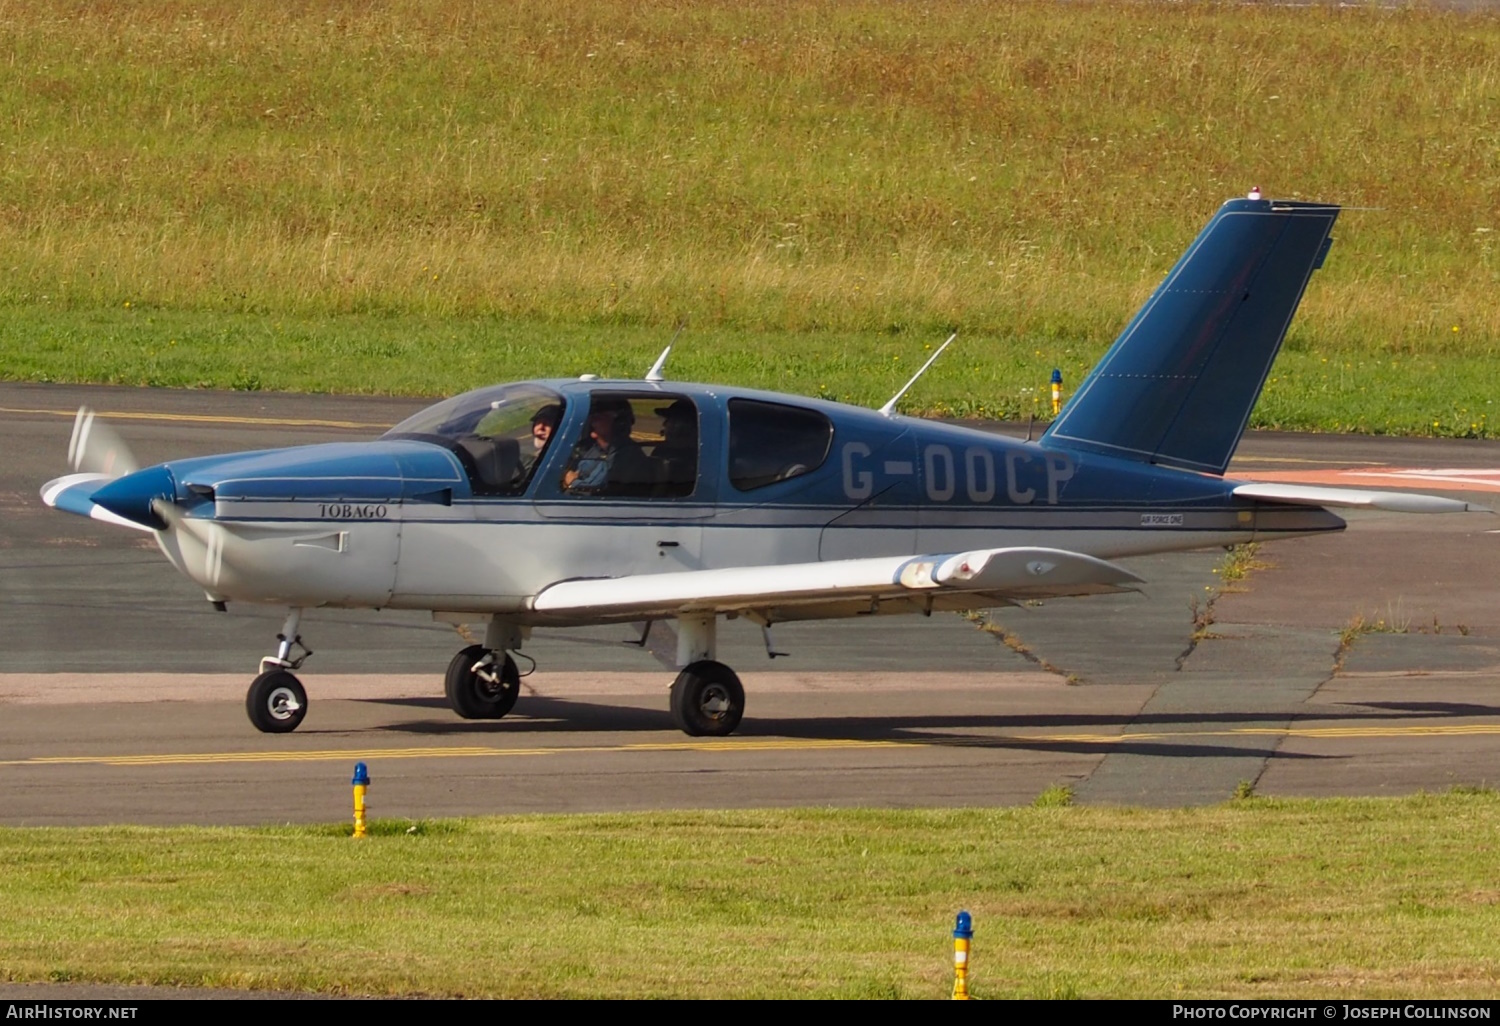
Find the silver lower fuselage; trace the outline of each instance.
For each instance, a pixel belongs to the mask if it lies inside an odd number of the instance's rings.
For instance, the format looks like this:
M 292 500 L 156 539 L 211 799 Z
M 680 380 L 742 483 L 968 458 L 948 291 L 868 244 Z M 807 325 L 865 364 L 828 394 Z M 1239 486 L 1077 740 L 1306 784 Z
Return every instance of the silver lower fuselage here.
M 1319 507 L 1242 504 L 1169 513 L 1143 507 L 968 510 L 885 509 L 860 521 L 815 507 L 675 507 L 669 519 L 649 503 L 583 507 L 522 502 L 478 502 L 448 506 L 387 504 L 378 509 L 347 511 L 316 502 L 220 503 L 212 517 L 187 518 L 155 536 L 171 562 L 215 600 L 308 607 L 395 608 L 505 616 L 523 624 L 560 623 L 531 609 L 533 596 L 556 581 L 751 566 L 798 564 L 873 556 L 949 553 L 1020 545 L 1057 548 L 1107 559 L 1215 547 L 1343 529 L 1343 520 Z M 604 623 L 607 618 L 569 616 L 566 624 Z

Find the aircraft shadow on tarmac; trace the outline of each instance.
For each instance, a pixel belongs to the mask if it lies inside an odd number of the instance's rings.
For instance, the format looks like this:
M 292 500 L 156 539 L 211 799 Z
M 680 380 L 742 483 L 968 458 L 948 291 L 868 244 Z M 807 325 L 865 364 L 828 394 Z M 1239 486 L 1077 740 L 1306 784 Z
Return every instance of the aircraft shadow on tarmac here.
M 1467 703 L 1441 702 L 1368 702 L 1359 704 L 1366 708 L 1386 710 L 1401 714 L 1402 718 L 1410 718 L 1417 715 L 1460 717 L 1493 716 L 1500 712 L 1498 708 Z
M 1180 743 L 1165 737 L 1139 740 L 1101 739 L 1097 741 L 991 735 L 969 732 L 977 728 L 1003 726 L 1007 722 L 988 717 L 943 717 L 941 727 L 968 728 L 949 733 L 922 731 L 920 719 L 865 717 L 832 717 L 819 719 L 759 720 L 737 733 L 740 738 L 769 737 L 814 740 L 852 740 L 945 747 L 1021 750 L 1074 754 L 1134 754 L 1167 758 L 1232 757 L 1315 759 L 1328 757 L 1308 754 L 1276 752 L 1281 736 L 1268 735 L 1249 744 Z M 414 722 L 386 725 L 379 730 L 445 736 L 511 733 L 644 730 L 659 733 L 673 728 L 666 712 L 597 706 L 584 713 L 577 703 L 558 703 L 566 706 L 566 719 L 538 722 L 512 721 L 508 730 L 496 724 Z
M 746 719 L 739 736 L 819 740 L 883 741 L 926 745 L 1078 753 L 1122 753 L 1174 758 L 1274 757 L 1284 759 L 1319 759 L 1336 757 L 1278 751 L 1282 734 L 1187 741 L 1165 737 L 1084 739 L 1000 736 L 980 731 L 1040 729 L 1167 728 L 1186 726 L 1228 730 L 1239 724 L 1274 724 L 1293 720 L 1300 725 L 1322 722 L 1372 725 L 1417 718 L 1426 721 L 1500 715 L 1500 708 L 1462 703 L 1365 703 L 1317 710 L 1147 714 L 1141 715 L 992 715 L 810 716 Z M 425 719 L 383 724 L 376 731 L 437 736 L 520 735 L 590 732 L 658 732 L 673 729 L 667 711 L 584 701 L 532 696 L 526 700 L 525 712 L 497 721 L 441 720 Z M 362 699 L 377 704 L 446 711 L 446 703 L 439 698 Z
M 1263 724 L 1293 721 L 1303 725 L 1324 722 L 1371 725 L 1400 720 L 1487 717 L 1500 717 L 1500 706 L 1435 702 L 1365 702 L 1326 707 L 1240 711 L 1120 714 L 968 714 L 865 716 L 820 716 L 813 714 L 791 718 L 752 717 L 745 720 L 739 736 L 786 737 L 829 740 L 883 740 L 914 729 L 1057 729 L 1134 727 L 1141 728 L 1193 725 L 1231 728 L 1236 724 Z M 429 720 L 384 724 L 376 730 L 435 735 L 481 733 L 620 732 L 671 729 L 667 711 L 570 699 L 528 696 L 523 709 L 501 721 Z M 365 703 L 447 711 L 449 705 L 443 698 L 357 699 Z

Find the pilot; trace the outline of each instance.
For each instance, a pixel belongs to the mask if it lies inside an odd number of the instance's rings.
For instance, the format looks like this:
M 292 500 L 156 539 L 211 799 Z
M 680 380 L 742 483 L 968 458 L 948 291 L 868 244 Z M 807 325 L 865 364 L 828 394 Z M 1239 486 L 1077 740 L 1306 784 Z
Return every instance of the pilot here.
M 582 443 L 572 468 L 564 473 L 563 488 L 569 492 L 599 494 L 610 493 L 619 494 L 631 492 L 635 487 L 648 485 L 652 480 L 649 462 L 638 444 L 629 436 L 634 417 L 629 404 L 623 400 L 604 399 L 595 403 L 589 414 L 587 439 Z

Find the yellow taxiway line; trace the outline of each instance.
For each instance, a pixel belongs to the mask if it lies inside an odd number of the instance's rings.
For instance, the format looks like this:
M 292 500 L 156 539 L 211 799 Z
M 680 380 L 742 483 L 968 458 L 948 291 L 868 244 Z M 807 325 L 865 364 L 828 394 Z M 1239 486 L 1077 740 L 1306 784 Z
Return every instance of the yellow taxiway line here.
M 842 739 L 714 739 L 608 745 L 516 747 L 470 746 L 347 749 L 255 752 L 124 754 L 33 757 L 0 761 L 2 767 L 80 766 L 142 767 L 177 765 L 214 765 L 332 761 L 576 755 L 586 753 L 619 753 L 623 754 L 693 752 L 730 754 L 775 751 L 810 751 L 951 746 L 962 747 L 1000 743 L 1039 745 L 1052 744 L 1089 744 L 1104 747 L 1128 743 L 1170 741 L 1211 738 L 1268 737 L 1323 739 L 1370 738 L 1399 738 L 1500 735 L 1500 724 L 1470 724 L 1462 725 L 1435 725 L 1304 728 L 1241 728 L 1211 731 L 1051 734 L 1002 734 L 956 738 L 941 737 L 876 740 Z
M 115 766 L 140 766 L 325 761 L 350 759 L 395 759 L 564 755 L 586 753 L 696 752 L 818 750 L 900 746 L 908 741 L 866 741 L 851 739 L 733 739 L 596 746 L 565 746 L 509 748 L 473 746 L 256 752 L 130 754 L 89 756 L 49 756 L 0 761 L 0 766 L 102 765 Z
M 107 420 L 134 420 L 171 422 L 288 427 L 316 427 L 346 429 L 388 429 L 391 424 L 315 419 L 248 417 L 223 415 L 203 415 L 147 412 L 97 411 L 97 416 Z M 16 414 L 47 415 L 70 418 L 76 417 L 77 410 L 64 410 L 0 407 L 0 414 Z

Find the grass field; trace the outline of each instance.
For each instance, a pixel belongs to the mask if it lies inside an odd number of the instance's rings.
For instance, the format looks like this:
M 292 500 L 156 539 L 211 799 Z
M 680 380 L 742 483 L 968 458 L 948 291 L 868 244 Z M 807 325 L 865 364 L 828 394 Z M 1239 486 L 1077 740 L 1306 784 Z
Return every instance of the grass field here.
M 958 908 L 975 916 L 973 990 L 979 997 L 1492 996 L 1500 976 L 1500 893 L 1494 885 L 1500 798 L 1486 791 L 1386 800 L 1273 801 L 1253 798 L 1210 808 L 1157 811 L 1066 806 L 1055 791 L 1030 808 L 998 810 L 808 810 L 529 817 L 379 824 L 376 837 L 354 842 L 347 828 L 0 830 L 0 979 L 127 982 L 392 995 L 767 997 L 771 996 L 942 997 L 951 985 L 951 930 Z
M 1500 16 L 1427 10 L 1140 3 L 651 2 L 623 5 L 587 0 L 487 5 L 429 2 L 208 5 L 169 0 L 109 5 L 7 0 L 0 23 L 0 183 L 0 378 L 436 393 L 524 375 L 643 370 L 680 320 L 688 323 L 676 373 L 878 403 L 896 389 L 929 346 L 959 328 L 964 347 L 912 396 L 912 409 L 991 416 L 1030 413 L 1053 365 L 1074 385 L 1221 200 L 1257 184 L 1273 195 L 1339 201 L 1347 210 L 1254 422 L 1262 426 L 1481 435 L 1500 379 L 1495 205 L 1500 164 Z

